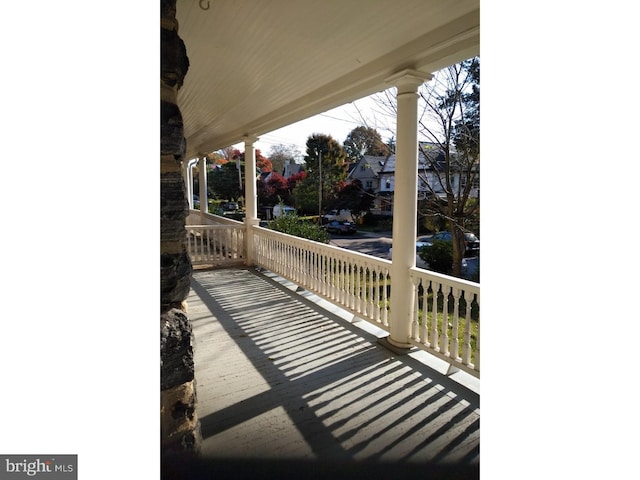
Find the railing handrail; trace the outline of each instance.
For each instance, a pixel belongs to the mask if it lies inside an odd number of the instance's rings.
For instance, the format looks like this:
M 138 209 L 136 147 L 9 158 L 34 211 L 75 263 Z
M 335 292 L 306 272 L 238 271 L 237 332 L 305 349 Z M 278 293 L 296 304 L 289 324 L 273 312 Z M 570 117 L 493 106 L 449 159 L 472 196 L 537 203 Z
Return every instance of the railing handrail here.
M 219 265 L 242 261 L 270 270 L 339 307 L 385 330 L 390 331 L 392 306 L 390 301 L 392 261 L 280 232 L 256 225 L 249 225 L 214 215 L 197 213 L 198 217 L 212 224 L 186 226 L 195 238 L 190 248 L 201 264 L 211 260 Z M 414 304 L 411 318 L 399 320 L 411 322 L 409 343 L 445 360 L 451 365 L 479 377 L 480 367 L 479 320 L 481 284 L 412 266 L 407 270 L 414 294 Z
M 409 269 L 410 277 L 427 275 L 430 279 L 434 279 L 440 283 L 445 284 L 454 288 L 458 288 L 479 295 L 480 293 L 480 285 L 479 283 L 451 276 L 437 272 L 423 269 L 419 267 L 413 267 Z
M 209 213 L 202 212 L 199 210 L 190 209 L 189 214 L 187 218 L 187 225 L 195 225 L 199 224 L 212 225 L 220 224 L 225 225 L 244 225 L 244 223 L 240 221 Z M 205 221 L 202 223 L 197 223 L 203 220 Z
M 243 223 L 237 222 L 233 224 L 188 224 L 185 227 L 187 231 L 186 245 L 193 265 L 213 266 L 218 265 L 245 263 L 246 257 L 246 229 Z
M 258 226 L 254 226 L 251 228 L 263 235 L 275 238 L 286 238 L 294 244 L 305 245 L 311 244 L 313 250 L 342 257 L 347 256 L 351 257 L 369 265 L 376 265 L 390 267 L 392 263 L 390 260 L 380 258 L 331 245 L 306 239 L 267 228 Z

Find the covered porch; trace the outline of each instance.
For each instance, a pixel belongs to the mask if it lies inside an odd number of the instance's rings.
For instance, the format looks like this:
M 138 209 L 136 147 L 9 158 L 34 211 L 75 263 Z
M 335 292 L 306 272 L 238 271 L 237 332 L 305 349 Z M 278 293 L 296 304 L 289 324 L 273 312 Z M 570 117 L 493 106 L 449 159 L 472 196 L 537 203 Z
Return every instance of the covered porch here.
M 198 404 L 197 410 L 202 432 L 201 460 L 210 474 L 228 465 L 253 465 L 261 469 L 296 464 L 309 470 L 341 467 L 336 473 L 346 475 L 349 465 L 394 465 L 397 473 L 409 468 L 428 465 L 446 470 L 453 468 L 475 476 L 479 467 L 479 379 L 462 372 L 447 376 L 448 366 L 418 349 L 400 357 L 378 343 L 387 332 L 363 321 L 353 323 L 352 315 L 278 275 L 262 269 L 230 268 L 194 271 L 189 298 L 189 316 L 193 323 Z
M 199 210 L 190 209 L 186 221 L 186 252 L 194 269 L 188 296 L 182 303 L 172 290 L 166 296 L 177 338 L 186 338 L 185 325 L 192 324 L 194 340 L 194 380 L 187 375 L 163 389 L 168 433 L 188 447 L 197 444 L 197 421 L 202 434 L 200 462 L 267 460 L 349 462 L 460 465 L 477 473 L 479 450 L 479 284 L 415 268 L 417 176 L 418 89 L 437 70 L 479 54 L 479 6 L 476 0 L 460 2 L 410 0 L 372 3 L 368 1 L 338 2 L 189 2 L 178 0 L 162 21 L 168 39 L 183 38 L 186 52 L 174 66 L 179 80 L 165 74 L 161 98 L 166 112 L 167 154 L 161 157 L 168 199 L 175 200 L 177 174 L 181 173 L 187 200 L 192 198 L 191 166 L 200 162 L 199 198 L 207 198 L 206 154 L 244 141 L 244 192 L 246 215 L 242 223 L 208 214 L 205 201 Z M 396 183 L 402 186 L 394 196 L 393 262 L 260 228 L 257 209 L 255 144 L 262 134 L 393 86 L 397 94 Z M 166 230 L 165 265 L 177 276 L 164 284 L 184 288 L 184 252 L 174 231 Z M 167 225 L 176 226 L 178 202 L 166 204 Z M 464 376 L 473 388 L 455 381 Z M 172 420 L 184 416 L 184 428 Z M 183 473 L 199 462 L 182 466 Z
M 208 215 L 206 202 L 201 202 L 199 219 L 189 215 L 190 239 L 199 237 L 194 226 L 224 223 L 213 228 L 232 230 L 236 240 L 215 248 L 234 249 L 242 242 L 245 256 L 236 259 L 245 265 L 266 267 L 388 329 L 387 344 L 402 351 L 414 348 L 413 338 L 448 358 L 452 350 L 459 366 L 475 374 L 479 373 L 479 343 L 468 337 L 459 338 L 464 345 L 459 356 L 457 344 L 451 349 L 434 322 L 433 330 L 427 330 L 427 299 L 443 303 L 435 297 L 454 295 L 451 307 L 457 309 L 461 298 L 467 319 L 477 310 L 480 289 L 443 278 L 433 282 L 415 267 L 415 250 L 418 185 L 418 87 L 432 79 L 432 72 L 479 54 L 479 4 L 474 0 L 452 3 L 441 0 L 388 2 L 329 2 L 322 5 L 306 1 L 249 2 L 245 5 L 232 2 L 177 2 L 176 17 L 189 59 L 188 73 L 176 97 L 184 122 L 185 148 L 182 170 L 188 201 L 192 207 L 192 165 L 199 163 L 199 198 L 207 198 L 206 153 L 244 141 L 244 195 L 247 211 L 242 225 L 229 223 Z M 394 87 L 396 98 L 396 165 L 393 220 L 394 259 L 390 264 L 363 258 L 341 258 L 340 253 L 277 236 L 258 226 L 255 143 L 262 134 L 367 95 Z M 224 18 L 240 20 L 241 29 L 220 21 Z M 422 321 L 415 318 L 417 312 L 426 316 Z M 387 283 L 392 277 L 394 289 Z

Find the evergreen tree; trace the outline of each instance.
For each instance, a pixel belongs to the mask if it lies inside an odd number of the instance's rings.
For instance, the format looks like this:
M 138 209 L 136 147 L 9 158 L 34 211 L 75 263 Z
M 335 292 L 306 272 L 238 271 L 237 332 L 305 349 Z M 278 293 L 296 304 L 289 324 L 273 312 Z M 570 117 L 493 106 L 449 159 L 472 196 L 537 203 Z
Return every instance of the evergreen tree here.
M 335 197 L 340 183 L 346 179 L 348 171 L 347 157 L 341 145 L 329 135 L 314 134 L 308 138 L 306 145 L 306 153 L 303 166 L 307 177 L 297 184 L 294 191 L 295 205 L 298 210 L 307 213 L 318 213 L 322 202 L 322 212 L 326 211 L 326 207 Z

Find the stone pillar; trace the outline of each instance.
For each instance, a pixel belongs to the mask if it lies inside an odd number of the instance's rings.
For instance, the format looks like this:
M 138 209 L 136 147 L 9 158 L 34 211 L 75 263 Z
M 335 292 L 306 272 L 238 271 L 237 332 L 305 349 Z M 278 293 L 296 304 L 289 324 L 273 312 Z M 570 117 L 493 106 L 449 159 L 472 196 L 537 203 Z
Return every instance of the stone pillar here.
M 254 266 L 254 244 L 252 230 L 252 226 L 260 224 L 257 214 L 257 199 L 256 176 L 256 159 L 254 143 L 259 139 L 253 136 L 244 136 L 245 146 L 245 201 L 246 251 L 246 265 L 250 266 Z
M 161 450 L 163 456 L 174 453 L 179 455 L 197 453 L 200 443 L 200 427 L 195 411 L 196 402 L 191 323 L 186 313 L 186 299 L 189 292 L 192 267 L 186 248 L 186 234 L 185 223 L 188 212 L 186 188 L 181 171 L 181 163 L 184 159 L 185 143 L 181 113 L 177 103 L 177 93 L 187 72 L 189 64 L 184 44 L 178 35 L 178 25 L 176 19 L 176 0 L 161 0 L 161 124 L 160 147 L 160 200 L 161 204 L 160 235 L 161 256 L 160 261 L 161 316 L 160 320 L 161 418 Z
M 387 83 L 397 85 L 397 133 L 392 242 L 393 250 L 391 273 L 392 283 L 390 305 L 391 309 L 390 334 L 387 340 L 392 347 L 408 349 L 412 346 L 409 342 L 411 332 L 411 314 L 414 307 L 414 290 L 409 277 L 409 268 L 415 267 L 416 246 L 418 146 L 418 118 L 417 114 L 418 102 L 417 88 L 425 81 L 433 78 L 430 74 L 412 70 L 404 70 L 386 79 Z

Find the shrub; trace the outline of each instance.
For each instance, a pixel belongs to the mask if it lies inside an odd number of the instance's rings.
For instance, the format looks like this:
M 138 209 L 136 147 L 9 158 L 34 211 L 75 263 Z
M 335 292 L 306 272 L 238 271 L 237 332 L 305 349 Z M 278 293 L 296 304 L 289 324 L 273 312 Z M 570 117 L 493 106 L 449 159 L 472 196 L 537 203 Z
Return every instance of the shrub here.
M 432 245 L 426 245 L 420 248 L 418 253 L 421 259 L 428 263 L 431 270 L 441 273 L 448 274 L 452 268 L 453 260 L 453 248 L 452 243 L 440 240 L 435 240 Z
M 269 228 L 280 232 L 318 242 L 323 243 L 328 243 L 330 238 L 328 232 L 317 224 L 310 221 L 302 220 L 296 213 L 292 213 L 283 215 L 269 222 Z

